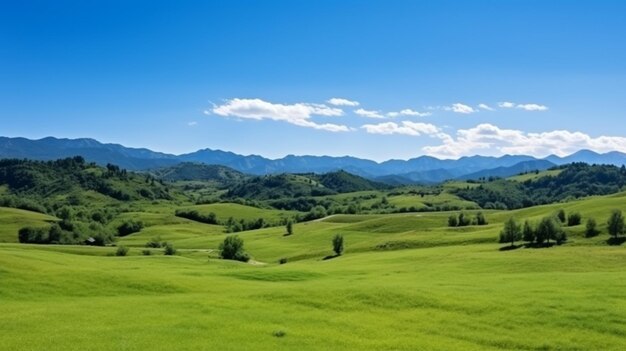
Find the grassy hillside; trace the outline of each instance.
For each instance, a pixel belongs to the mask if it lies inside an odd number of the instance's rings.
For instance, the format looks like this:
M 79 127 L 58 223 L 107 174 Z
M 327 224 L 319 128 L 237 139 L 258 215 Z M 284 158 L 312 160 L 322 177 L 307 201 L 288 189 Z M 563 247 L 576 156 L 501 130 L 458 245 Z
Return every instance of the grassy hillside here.
M 26 226 L 39 227 L 47 227 L 52 223 L 56 221 L 57 219 L 53 217 L 39 213 L 24 210 L 0 207 L 0 243 L 5 242 L 17 242 L 17 234 L 19 229 Z

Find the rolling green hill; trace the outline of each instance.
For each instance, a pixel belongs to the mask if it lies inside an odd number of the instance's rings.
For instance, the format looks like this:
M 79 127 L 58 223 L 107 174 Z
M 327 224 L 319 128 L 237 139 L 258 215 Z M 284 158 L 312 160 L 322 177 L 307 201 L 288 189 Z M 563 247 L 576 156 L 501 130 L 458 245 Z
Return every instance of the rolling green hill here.
M 157 178 L 172 182 L 179 181 L 211 181 L 220 186 L 226 186 L 245 179 L 249 177 L 248 176 L 240 172 L 228 167 L 217 165 L 208 165 L 196 163 L 184 162 L 170 167 L 162 168 L 149 172 Z

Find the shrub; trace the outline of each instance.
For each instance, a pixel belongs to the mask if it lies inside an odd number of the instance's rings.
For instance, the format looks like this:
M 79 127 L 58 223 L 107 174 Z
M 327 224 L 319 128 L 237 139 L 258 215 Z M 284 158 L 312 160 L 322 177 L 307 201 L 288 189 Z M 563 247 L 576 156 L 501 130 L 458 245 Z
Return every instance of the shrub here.
M 129 235 L 133 233 L 138 232 L 144 227 L 143 222 L 139 221 L 132 220 L 128 220 L 123 223 L 117 228 L 118 234 L 120 236 L 124 236 Z
M 129 250 L 127 247 L 123 246 L 118 246 L 115 253 L 115 256 L 126 256 Z
M 288 262 L 287 258 L 282 258 L 279 260 L 279 264 L 286 264 Z
M 459 227 L 468 226 L 471 224 L 471 219 L 466 215 L 462 212 L 459 214 L 458 221 L 458 225 Z
M 163 244 L 160 240 L 160 237 L 155 237 L 157 238 L 153 238 L 145 244 L 145 247 L 150 248 L 160 248 L 164 245 Z
M 215 213 L 211 212 L 206 215 L 201 214 L 196 210 L 176 210 L 175 215 L 182 218 L 186 218 L 192 220 L 204 223 L 217 225 L 218 223 L 217 217 Z
M 488 223 L 486 218 L 482 212 L 478 212 L 476 215 L 476 224 L 480 226 L 483 225 L 487 225 Z
M 164 254 L 167 255 L 175 255 L 177 251 L 173 245 L 174 244 L 166 243 L 165 242 L 164 249 Z
M 624 218 L 620 210 L 614 210 L 611 215 L 607 223 L 608 227 L 609 234 L 614 237 L 624 233 L 625 223 Z
M 528 220 L 526 220 L 523 227 L 522 234 L 522 240 L 529 243 L 533 243 L 535 239 L 535 232 Z
M 337 256 L 338 256 L 342 255 L 344 248 L 344 240 L 342 235 L 340 234 L 336 234 L 333 239 L 332 242 L 333 250 Z
M 575 226 L 580 225 L 582 221 L 582 216 L 579 214 L 581 213 L 572 213 L 568 216 L 567 221 L 567 225 L 570 226 Z
M 586 237 L 588 238 L 593 237 L 599 234 L 599 232 L 597 229 L 597 223 L 595 219 L 591 218 L 590 217 L 587 221 L 586 225 L 585 236 Z
M 454 215 L 450 215 L 450 217 L 448 219 L 448 226 L 451 227 L 455 227 L 459 224 L 458 223 L 456 215 L 452 214 Z
M 560 209 L 557 213 L 557 217 L 561 223 L 565 223 L 566 221 L 566 214 L 564 210 L 562 209 Z
M 248 254 L 244 250 L 244 244 L 243 239 L 236 235 L 231 236 L 227 236 L 224 240 L 220 245 L 219 249 L 221 258 L 226 259 L 239 261 L 246 262 L 250 259 Z
M 42 244 L 49 243 L 48 229 L 44 228 L 30 227 L 26 227 L 18 230 L 18 239 L 20 243 L 31 243 Z
M 146 256 L 152 255 L 152 251 L 150 250 L 144 249 L 143 251 L 142 249 L 142 253 L 145 257 Z
M 286 225 L 287 236 L 288 235 L 292 235 L 293 233 L 293 222 L 290 220 L 289 220 Z

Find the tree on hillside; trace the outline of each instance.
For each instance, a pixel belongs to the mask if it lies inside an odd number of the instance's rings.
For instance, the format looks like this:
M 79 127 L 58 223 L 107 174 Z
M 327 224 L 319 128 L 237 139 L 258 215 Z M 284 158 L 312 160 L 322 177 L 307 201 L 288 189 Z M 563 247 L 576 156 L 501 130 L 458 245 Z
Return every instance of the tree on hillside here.
M 289 220 L 286 225 L 287 236 L 288 235 L 292 235 L 293 233 L 293 222 L 290 220 Z
M 530 223 L 528 220 L 526 220 L 523 227 L 522 234 L 522 240 L 530 244 L 534 243 L 535 237 L 535 232 Z
M 482 212 L 478 212 L 476 215 L 476 224 L 480 226 L 483 225 L 487 225 L 488 223 L 486 219 L 486 218 Z
M 465 226 L 467 226 L 471 224 L 471 220 L 465 213 L 461 212 L 458 217 L 458 224 L 456 224 L 460 227 Z
M 457 216 L 453 214 L 448 218 L 448 226 L 451 227 L 456 227 L 458 225 Z
M 565 223 L 567 218 L 566 219 L 566 214 L 564 210 L 562 209 L 560 209 L 557 213 L 557 217 L 561 223 Z
M 536 239 L 538 244 L 542 244 L 546 241 L 548 246 L 550 245 L 550 239 L 555 240 L 559 245 L 566 240 L 565 232 L 561 229 L 560 220 L 550 216 L 542 219 L 537 228 L 536 233 Z
M 580 225 L 582 221 L 582 217 L 580 213 L 574 212 L 569 215 L 567 219 L 567 225 L 571 227 L 571 226 L 575 226 Z
M 344 247 L 344 240 L 342 235 L 340 234 L 336 234 L 333 239 L 332 242 L 333 250 L 337 256 L 339 256 L 343 253 Z
M 585 237 L 590 238 L 588 237 L 593 237 L 597 235 L 598 235 L 597 224 L 595 219 L 591 218 L 590 217 L 587 221 L 586 226 Z
M 609 234 L 615 238 L 624 233 L 625 221 L 622 212 L 619 210 L 614 210 L 609 218 L 608 222 L 607 222 Z
M 249 256 L 244 250 L 244 244 L 243 239 L 236 235 L 226 237 L 219 247 L 220 253 L 221 258 L 231 260 L 235 260 L 245 262 L 249 261 Z
M 521 238 L 521 228 L 517 223 L 514 218 L 510 218 L 510 219 L 506 221 L 503 229 L 500 234 L 500 243 L 510 243 L 511 247 L 515 246 L 515 241 L 520 240 Z

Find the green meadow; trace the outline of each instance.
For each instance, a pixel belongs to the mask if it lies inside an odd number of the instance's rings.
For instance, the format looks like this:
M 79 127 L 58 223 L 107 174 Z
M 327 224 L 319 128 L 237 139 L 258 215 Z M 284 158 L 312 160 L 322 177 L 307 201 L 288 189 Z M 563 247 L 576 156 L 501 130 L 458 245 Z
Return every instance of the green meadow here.
M 0 350 L 135 350 L 156 349 L 211 350 L 623 350 L 626 340 L 626 247 L 607 245 L 606 221 L 612 209 L 626 210 L 626 193 L 511 211 L 485 211 L 489 225 L 447 228 L 447 218 L 452 212 L 355 215 L 337 215 L 295 225 L 293 235 L 286 235 L 285 227 L 274 227 L 226 235 L 222 226 L 204 224 L 173 216 L 173 208 L 146 204 L 144 211 L 123 214 L 147 223 L 141 231 L 118 239 L 117 244 L 131 248 L 127 257 L 114 257 L 115 247 L 101 247 L 16 244 L 16 231 L 25 223 L 44 226 L 55 218 L 20 210 L 0 209 L 0 250 Z M 567 227 L 568 243 L 548 248 L 501 251 L 496 239 L 504 221 L 511 217 L 535 221 L 560 209 L 583 214 L 583 225 Z M 221 216 L 279 219 L 284 213 L 231 204 L 197 205 L 197 210 L 209 210 Z M 218 259 L 218 246 L 227 235 L 240 235 L 252 259 L 248 264 Z M 151 249 L 152 256 L 143 256 L 146 242 L 156 237 L 174 244 L 178 251 L 176 256 L 164 256 L 161 249 Z M 602 234 L 593 238 L 584 238 L 584 221 L 591 216 L 597 220 Z M 332 257 L 331 238 L 338 233 L 344 236 L 346 250 L 342 256 Z

